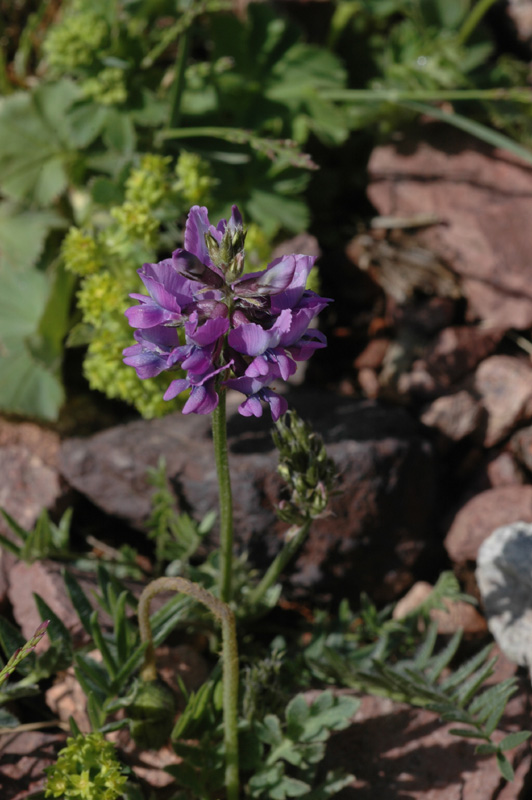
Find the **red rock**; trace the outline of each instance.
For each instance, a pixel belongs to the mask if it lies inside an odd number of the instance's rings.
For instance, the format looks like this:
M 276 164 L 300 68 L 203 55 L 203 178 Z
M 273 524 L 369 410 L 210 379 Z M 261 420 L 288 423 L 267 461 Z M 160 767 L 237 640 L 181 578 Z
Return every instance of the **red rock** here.
M 504 486 L 482 492 L 471 499 L 458 511 L 447 534 L 444 544 L 449 556 L 453 562 L 460 564 L 476 560 L 478 550 L 483 541 L 498 527 L 518 521 L 532 522 L 532 486 Z
M 477 429 L 481 415 L 481 405 L 466 389 L 451 395 L 444 395 L 434 400 L 422 413 L 420 419 L 426 426 L 435 428 L 446 437 L 453 441 L 458 441 L 471 434 Z
M 532 173 L 517 157 L 489 147 L 472 137 L 443 124 L 433 122 L 418 126 L 419 136 L 417 141 L 410 135 L 407 142 L 375 148 L 368 166 L 371 182 L 368 188 L 368 196 L 380 215 L 406 217 L 422 212 L 434 214 L 442 220 L 442 224 L 429 227 L 416 236 L 419 243 L 431 249 L 462 277 L 462 290 L 468 301 L 470 318 L 477 318 L 503 329 L 526 329 L 532 326 L 532 294 L 529 289 L 530 253 L 532 249 Z
M 487 426 L 484 441 L 485 447 L 491 447 L 505 438 L 517 424 L 532 417 L 532 367 L 526 362 L 510 356 L 496 355 L 485 359 L 476 370 L 474 381 L 475 388 L 481 398 L 483 406 L 487 414 Z

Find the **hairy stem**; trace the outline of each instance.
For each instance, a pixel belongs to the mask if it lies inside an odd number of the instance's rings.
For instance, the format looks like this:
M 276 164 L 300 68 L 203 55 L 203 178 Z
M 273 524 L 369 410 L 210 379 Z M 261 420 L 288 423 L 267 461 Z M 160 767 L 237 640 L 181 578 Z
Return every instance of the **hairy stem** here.
M 232 496 L 227 445 L 226 406 L 226 391 L 220 386 L 219 391 L 219 403 L 212 415 L 212 427 L 215 459 L 219 488 L 220 528 L 220 597 L 223 602 L 230 602 L 232 598 L 233 538 L 233 517 Z
M 141 642 L 149 642 L 140 676 L 145 680 L 156 680 L 155 660 L 149 610 L 151 601 L 157 594 L 167 591 L 181 592 L 204 604 L 220 622 L 222 631 L 223 701 L 224 740 L 226 765 L 225 770 L 226 800 L 238 800 L 239 790 L 238 733 L 237 723 L 238 705 L 239 672 L 238 653 L 235 616 L 231 608 L 202 587 L 182 577 L 163 577 L 153 581 L 145 587 L 139 599 L 138 614 Z

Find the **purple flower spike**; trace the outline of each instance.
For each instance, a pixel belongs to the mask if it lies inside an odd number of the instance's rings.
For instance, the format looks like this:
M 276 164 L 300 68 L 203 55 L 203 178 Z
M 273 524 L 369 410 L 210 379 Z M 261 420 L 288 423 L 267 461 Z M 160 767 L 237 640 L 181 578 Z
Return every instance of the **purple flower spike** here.
M 273 260 L 265 270 L 243 275 L 245 233 L 239 208 L 233 205 L 229 220 L 221 219 L 216 226 L 211 225 L 206 207 L 194 206 L 190 211 L 185 228 L 184 247 L 175 250 L 171 258 L 155 264 L 145 264 L 139 273 L 148 293 L 130 295 L 139 303 L 126 311 L 126 315 L 135 332 L 136 344 L 124 349 L 124 362 L 135 368 L 140 378 L 148 378 L 180 367 L 185 373 L 171 382 L 164 396 L 168 401 L 187 389 L 190 393 L 182 413 L 210 414 L 218 405 L 220 387 L 233 388 L 247 396 L 238 409 L 243 416 L 262 416 L 264 402 L 268 404 L 274 421 L 287 410 L 286 400 L 271 389 L 270 384 L 277 378 L 287 379 L 295 372 L 298 361 L 306 361 L 315 350 L 326 346 L 325 335 L 310 326 L 317 315 L 330 301 L 304 288 L 315 259 L 305 255 L 289 255 Z

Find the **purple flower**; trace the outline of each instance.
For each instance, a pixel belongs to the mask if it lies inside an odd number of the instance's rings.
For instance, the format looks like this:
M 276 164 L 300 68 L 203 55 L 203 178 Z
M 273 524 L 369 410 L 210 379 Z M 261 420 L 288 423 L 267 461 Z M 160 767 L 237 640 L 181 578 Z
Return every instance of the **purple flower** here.
M 182 413 L 209 413 L 218 405 L 220 388 L 233 388 L 247 396 L 238 409 L 243 416 L 261 416 L 263 402 L 267 403 L 275 420 L 286 411 L 287 403 L 269 385 L 277 378 L 287 379 L 295 372 L 298 361 L 306 361 L 315 350 L 326 346 L 325 336 L 311 326 L 316 316 L 330 301 L 304 288 L 315 259 L 305 255 L 290 255 L 276 259 L 263 271 L 243 275 L 245 234 L 239 209 L 234 205 L 229 220 L 221 220 L 216 226 L 210 225 L 207 208 L 195 206 L 190 211 L 185 228 L 184 245 L 158 264 L 146 264 L 138 271 L 149 295 L 131 294 L 138 304 L 126 310 L 126 315 L 135 332 L 136 344 L 124 349 L 124 362 L 135 368 L 140 378 L 148 378 L 180 367 L 187 374 L 172 381 L 163 398 L 170 400 L 185 390 L 191 391 Z

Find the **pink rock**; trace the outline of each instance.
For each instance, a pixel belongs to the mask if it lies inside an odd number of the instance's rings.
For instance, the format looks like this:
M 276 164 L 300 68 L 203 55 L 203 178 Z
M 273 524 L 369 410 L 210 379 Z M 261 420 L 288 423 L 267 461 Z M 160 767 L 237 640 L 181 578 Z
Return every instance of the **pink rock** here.
M 486 465 L 486 473 L 490 486 L 495 487 L 515 485 L 522 485 L 525 481 L 523 474 L 510 452 L 504 451 L 490 459 Z
M 430 618 L 438 623 L 438 633 L 446 635 L 453 634 L 458 630 L 462 630 L 466 633 L 471 634 L 485 633 L 488 629 L 485 619 L 472 604 L 461 601 L 453 602 L 449 600 L 444 600 L 445 609 L 433 609 L 430 613 Z M 401 619 L 413 611 L 428 598 L 434 587 L 426 581 L 418 581 L 395 606 L 393 614 L 394 619 Z
M 483 406 L 487 413 L 487 426 L 484 441 L 485 447 L 491 447 L 505 438 L 517 424 L 532 417 L 532 367 L 526 362 L 510 356 L 496 355 L 484 360 L 476 370 L 474 382 L 476 391 L 480 394 Z
M 528 426 L 517 431 L 512 437 L 510 441 L 510 447 L 515 456 L 519 461 L 524 466 L 530 471 L 532 471 L 532 426 Z
M 334 736 L 328 755 L 326 768 L 342 767 L 356 776 L 351 786 L 357 800 L 382 800 L 386 798 L 403 798 L 410 800 L 494 800 L 500 798 L 502 780 L 494 758 L 474 756 L 474 742 L 455 736 L 449 732 L 457 723 L 442 724 L 437 715 L 424 709 L 415 708 L 380 697 L 364 696 L 351 728 Z M 498 741 L 507 733 L 528 728 L 527 691 L 523 685 L 518 695 L 511 699 L 494 739 Z M 529 747 L 525 744 L 506 754 L 516 769 L 516 779 L 505 787 L 505 800 L 517 800 L 521 797 L 531 765 Z M 515 667 L 501 657 L 497 680 L 513 675 Z
M 478 550 L 483 541 L 498 527 L 517 521 L 532 522 L 532 486 L 503 486 L 482 492 L 471 499 L 459 510 L 454 519 L 445 539 L 445 547 L 452 561 L 459 564 L 476 560 Z
M 492 149 L 472 137 L 439 123 L 428 123 L 420 127 L 417 144 L 410 135 L 406 144 L 380 146 L 373 151 L 368 168 L 371 180 L 367 195 L 381 215 L 407 217 L 423 212 L 435 214 L 443 222 L 417 234 L 419 243 L 431 249 L 462 277 L 462 289 L 468 301 L 470 317 L 482 319 L 494 327 L 524 329 L 532 326 L 532 294 L 529 288 L 530 253 L 532 249 L 532 172 L 516 158 L 502 151 Z
M 420 418 L 424 425 L 435 428 L 446 437 L 453 441 L 458 441 L 471 434 L 477 429 L 481 414 L 481 405 L 466 389 L 451 395 L 443 395 L 432 402 L 423 412 Z
M 6 421 L 0 417 L 0 506 L 25 529 L 32 529 L 38 517 L 44 508 L 51 509 L 57 504 L 62 492 L 57 466 L 59 446 L 59 436 L 32 423 L 15 423 Z M 0 550 L 0 602 L 5 598 L 8 582 L 7 577 L 14 562 L 14 557 L 8 552 Z M 4 519 L 0 516 L 0 532 L 18 543 Z
M 43 769 L 55 762 L 60 748 L 64 746 L 66 737 L 61 734 L 36 731 L 24 731 L 0 736 L 1 757 L 0 762 L 0 795 L 3 800 L 24 800 L 44 788 L 46 777 Z
M 455 326 L 443 329 L 439 334 L 433 344 L 428 347 L 423 359 L 429 372 L 441 387 L 448 387 L 474 370 L 475 367 L 493 351 L 502 336 L 502 331 L 487 330 L 474 326 Z

